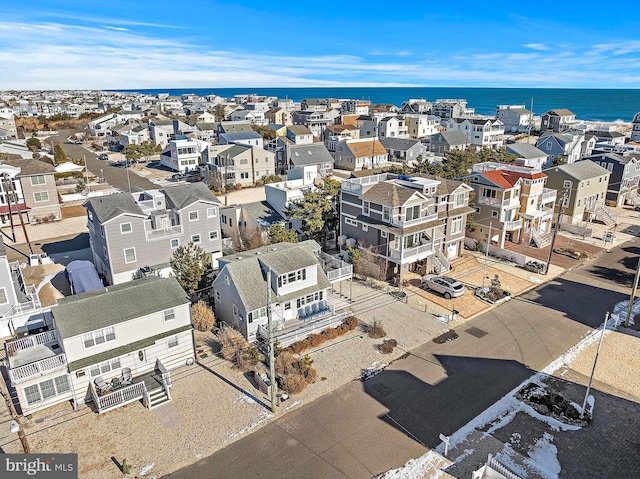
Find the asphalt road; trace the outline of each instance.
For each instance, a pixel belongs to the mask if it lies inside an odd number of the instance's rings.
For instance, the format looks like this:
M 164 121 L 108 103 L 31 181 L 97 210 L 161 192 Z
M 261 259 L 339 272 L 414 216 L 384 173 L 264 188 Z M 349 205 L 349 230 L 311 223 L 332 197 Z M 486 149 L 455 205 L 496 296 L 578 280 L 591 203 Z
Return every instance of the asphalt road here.
M 426 343 L 391 365 L 382 373 L 365 382 L 353 381 L 330 394 L 284 415 L 266 426 L 193 465 L 168 476 L 173 479 L 247 478 L 258 477 L 299 478 L 370 478 L 389 469 L 398 467 L 438 445 L 440 433 L 450 435 L 526 379 L 563 353 L 604 320 L 604 313 L 618 301 L 628 298 L 640 248 L 633 243 L 627 243 L 609 253 L 603 253 L 593 261 L 575 269 L 458 327 L 459 338 L 444 344 Z M 640 471 L 640 458 L 629 458 L 636 461 Z M 571 471 L 563 471 L 564 476 L 571 477 Z
M 84 158 L 90 172 L 99 177 L 103 175 L 110 185 L 123 191 L 129 191 L 129 181 L 133 192 L 136 188 L 143 189 L 158 189 L 157 185 L 144 178 L 133 173 L 124 168 L 119 168 L 109 165 L 107 160 L 97 160 L 97 155 L 81 145 L 71 144 L 67 140 L 71 130 L 61 130 L 58 135 L 53 136 L 44 141 L 47 143 L 60 143 L 67 156 L 74 158 Z

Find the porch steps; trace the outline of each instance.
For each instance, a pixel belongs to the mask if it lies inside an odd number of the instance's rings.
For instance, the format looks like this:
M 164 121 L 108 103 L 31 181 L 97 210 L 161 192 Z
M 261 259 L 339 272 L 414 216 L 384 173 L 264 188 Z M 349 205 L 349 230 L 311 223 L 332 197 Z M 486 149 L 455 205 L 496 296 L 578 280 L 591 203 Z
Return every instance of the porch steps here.
M 444 256 L 438 249 L 433 257 L 433 261 L 435 272 L 439 275 L 450 271 L 451 269 L 450 262 Z
M 149 392 L 149 409 L 153 409 L 153 408 L 170 401 L 170 400 L 163 388 L 158 388 Z
M 603 222 L 605 225 L 610 226 L 614 225 L 617 221 L 617 215 L 610 211 L 610 210 L 607 206 L 602 204 L 598 204 L 594 212 L 595 214 L 595 218 Z
M 543 248 L 550 245 L 552 235 L 544 232 L 538 228 L 533 229 L 531 234 L 531 238 L 534 244 L 538 248 Z

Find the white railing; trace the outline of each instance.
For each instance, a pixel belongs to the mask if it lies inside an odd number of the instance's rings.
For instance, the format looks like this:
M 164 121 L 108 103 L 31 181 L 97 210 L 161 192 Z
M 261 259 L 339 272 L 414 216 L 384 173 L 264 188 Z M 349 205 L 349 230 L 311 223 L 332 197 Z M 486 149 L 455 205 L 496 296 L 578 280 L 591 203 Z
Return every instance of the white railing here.
M 330 282 L 334 282 L 342 280 L 351 278 L 353 274 L 353 269 L 352 265 L 346 265 L 346 266 L 336 269 L 325 272 Z
M 503 224 L 503 230 L 508 231 L 517 230 L 522 228 L 523 223 L 523 219 L 521 218 L 517 220 L 507 221 L 502 222 Z
M 441 273 L 447 272 L 451 270 L 451 266 L 450 262 L 442 253 L 440 249 L 438 249 L 435 253 L 435 257 L 440 264 L 443 271 L 439 271 L 438 274 L 443 274 Z
M 487 462 L 487 466 L 504 476 L 507 479 L 522 479 L 521 476 L 514 473 L 505 466 L 498 461 L 497 456 L 495 459 L 490 453 Z
M 96 393 L 94 396 L 94 400 L 99 412 L 103 412 L 108 409 L 125 404 L 126 403 L 143 398 L 146 392 L 146 388 L 144 382 L 139 382 L 102 396 L 101 396 Z
M 543 188 L 543 192 L 540 198 L 540 202 L 543 203 L 547 203 L 553 201 L 554 203 L 557 197 L 557 191 L 553 189 L 545 188 Z
M 148 240 L 163 239 L 172 236 L 178 236 L 182 234 L 182 229 L 181 225 L 177 226 L 173 226 L 165 228 L 154 229 L 146 231 L 147 239 Z
M 295 330 L 287 331 L 275 335 L 281 347 L 286 347 L 299 340 L 304 339 L 311 334 L 320 332 L 328 328 L 337 326 L 343 323 L 345 319 L 353 313 L 347 312 L 343 312 L 335 315 L 331 315 L 321 319 L 308 321 Z M 259 327 L 259 333 L 267 335 L 262 337 L 268 338 L 268 333 L 267 328 Z
M 40 345 L 55 342 L 57 341 L 57 337 L 54 331 L 46 331 L 35 335 L 31 335 L 5 343 L 5 349 L 8 356 L 13 356 L 17 351 L 34 348 Z
M 26 379 L 36 376 L 42 375 L 50 371 L 66 367 L 67 363 L 65 354 L 59 354 L 59 355 L 43 359 L 39 361 L 15 368 L 9 369 L 9 374 L 13 383 L 18 383 Z
M 397 249 L 391 249 L 389 256 L 392 259 L 400 261 L 411 259 L 414 261 L 431 255 L 434 253 L 432 245 L 421 245 L 416 247 L 410 248 L 405 248 L 401 250 Z
M 400 218 L 395 218 L 397 217 L 392 218 L 391 223 L 392 225 L 402 227 L 406 227 L 423 223 L 439 219 L 437 213 L 435 214 L 431 214 L 427 216 L 422 217 L 410 220 L 404 220 Z

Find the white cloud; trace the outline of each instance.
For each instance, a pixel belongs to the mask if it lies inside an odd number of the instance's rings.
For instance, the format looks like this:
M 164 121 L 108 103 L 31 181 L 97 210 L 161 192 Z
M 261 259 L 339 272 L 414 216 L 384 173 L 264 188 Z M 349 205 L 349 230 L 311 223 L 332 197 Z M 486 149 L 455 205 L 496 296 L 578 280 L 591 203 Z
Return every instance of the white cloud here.
M 545 51 L 549 50 L 549 47 L 542 43 L 531 43 L 522 45 L 524 47 L 540 51 Z
M 92 88 L 115 89 L 187 87 L 350 86 L 469 86 L 600 87 L 638 87 L 640 80 L 637 53 L 640 49 L 640 42 L 619 42 L 581 47 L 565 44 L 551 48 L 538 43 L 524 45 L 534 51 L 486 50 L 481 53 L 464 51 L 445 53 L 432 50 L 420 53 L 404 50 L 374 51 L 363 56 L 351 55 L 293 55 L 283 51 L 236 51 L 188 38 L 137 32 L 122 26 L 128 23 L 103 19 L 104 23 L 92 26 L 57 23 L 23 23 L 0 21 L 0 89 L 32 89 Z

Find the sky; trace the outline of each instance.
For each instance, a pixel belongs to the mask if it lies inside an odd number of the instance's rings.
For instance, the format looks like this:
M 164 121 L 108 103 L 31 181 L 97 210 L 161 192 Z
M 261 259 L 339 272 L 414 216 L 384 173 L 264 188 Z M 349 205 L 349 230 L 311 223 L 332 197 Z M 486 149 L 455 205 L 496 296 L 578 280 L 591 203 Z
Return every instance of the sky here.
M 0 90 L 59 89 L 131 89 L 174 88 L 411 86 L 454 87 L 640 88 L 640 17 L 624 2 L 614 8 L 588 8 L 588 2 L 569 0 L 548 4 L 494 0 L 487 2 L 461 0 L 453 2 L 354 0 L 291 1 L 211 1 L 183 0 L 81 2 L 66 0 L 0 0 Z

